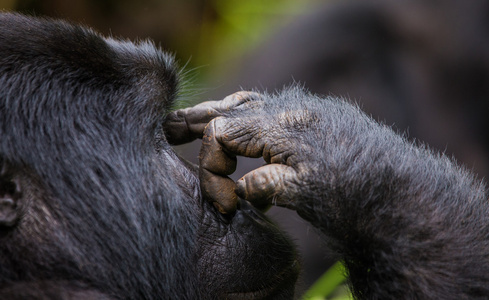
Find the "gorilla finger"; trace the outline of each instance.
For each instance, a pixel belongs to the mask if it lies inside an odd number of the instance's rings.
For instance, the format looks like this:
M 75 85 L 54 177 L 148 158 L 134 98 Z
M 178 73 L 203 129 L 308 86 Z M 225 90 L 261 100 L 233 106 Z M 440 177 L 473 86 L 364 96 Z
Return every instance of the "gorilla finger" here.
M 228 96 L 221 101 L 207 101 L 194 106 L 169 113 L 166 118 L 164 124 L 164 130 L 166 138 L 170 144 L 177 145 L 190 142 L 198 138 L 202 138 L 205 127 L 209 121 L 222 115 L 253 99 L 258 99 L 259 95 L 258 93 L 241 91 Z
M 269 164 L 249 172 L 236 182 L 236 187 L 235 191 L 238 196 L 250 202 L 256 207 L 260 209 L 266 208 L 273 204 L 293 209 L 296 209 L 296 205 L 293 200 L 295 198 L 296 186 L 292 183 L 296 181 L 297 173 L 294 168 L 286 165 L 278 164 Z
M 217 139 L 217 124 L 227 119 L 217 118 L 209 122 L 205 130 L 205 134 L 203 138 L 199 158 L 199 163 L 200 169 L 204 169 L 220 175 L 231 175 L 236 169 L 236 156 L 230 152 L 226 151 L 219 141 Z
M 234 181 L 226 176 L 221 176 L 204 169 L 201 169 L 199 175 L 201 183 L 201 189 L 204 199 L 209 202 L 213 204 L 220 213 L 225 214 L 232 214 L 236 211 L 238 202 L 238 198 L 234 191 L 235 189 L 235 185 Z
M 234 109 L 243 104 L 252 101 L 256 101 L 262 98 L 262 95 L 258 93 L 249 91 L 241 91 L 234 93 L 225 97 L 221 102 L 220 100 L 220 105 L 219 110 L 222 111 L 228 111 L 232 109 Z
M 211 121 L 206 128 L 199 157 L 199 177 L 201 185 L 201 189 L 204 199 L 213 204 L 222 214 L 231 214 L 235 212 L 237 207 L 238 199 L 234 191 L 236 183 L 226 176 L 233 173 L 236 168 L 236 157 L 226 151 L 216 139 L 216 121 L 223 118 L 218 118 Z
M 206 128 L 206 135 L 213 135 L 225 152 L 231 155 L 236 155 L 254 158 L 262 157 L 264 148 L 267 142 L 266 136 L 267 130 L 263 128 L 266 126 L 261 118 L 246 117 L 244 118 L 235 117 L 233 118 L 217 118 L 213 120 L 213 132 L 210 132 L 210 128 Z
M 193 134 L 186 120 L 186 110 L 177 110 L 167 115 L 163 125 L 164 134 L 169 144 L 174 145 L 178 145 L 190 142 L 198 138 L 200 136 Z
M 220 115 L 216 109 L 221 101 L 208 101 L 199 104 L 193 107 L 177 110 L 168 114 L 164 123 L 164 129 L 165 135 L 169 143 L 175 145 L 186 143 L 202 137 L 204 129 L 208 122 L 214 118 Z

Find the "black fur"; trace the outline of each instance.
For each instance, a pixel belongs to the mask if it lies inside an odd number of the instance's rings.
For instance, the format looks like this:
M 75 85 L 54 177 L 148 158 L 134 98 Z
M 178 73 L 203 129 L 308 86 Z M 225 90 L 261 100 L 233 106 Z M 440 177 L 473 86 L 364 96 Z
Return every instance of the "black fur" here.
M 232 145 L 250 149 L 255 141 L 264 140 L 266 149 L 282 158 L 282 163 L 292 167 L 296 174 L 281 185 L 287 188 L 278 190 L 271 201 L 297 210 L 298 214 L 322 231 L 333 249 L 337 251 L 347 267 L 354 294 L 358 299 L 487 299 L 489 295 L 489 207 L 485 185 L 446 156 L 435 153 L 424 146 L 412 144 L 388 127 L 377 123 L 355 106 L 335 97 L 321 98 L 304 92 L 299 88 L 290 88 L 276 95 L 263 95 L 263 104 L 250 106 L 250 110 L 239 109 L 231 112 L 218 128 L 219 135 L 230 141 L 237 140 Z
M 177 96 L 179 74 L 172 57 L 155 48 L 150 42 L 133 43 L 102 37 L 88 29 L 61 22 L 5 13 L 0 15 L 0 168 L 0 217 L 15 214 L 14 225 L 5 221 L 0 227 L 0 299 L 29 297 L 47 299 L 68 297 L 130 299 L 211 299 L 235 296 L 249 298 L 266 295 L 280 297 L 293 294 L 293 283 L 297 275 L 296 255 L 288 239 L 272 224 L 252 208 L 242 207 L 231 221 L 220 217 L 211 206 L 201 200 L 199 184 L 194 170 L 176 156 L 161 133 L 161 122 Z M 261 235 L 249 235 L 255 230 Z

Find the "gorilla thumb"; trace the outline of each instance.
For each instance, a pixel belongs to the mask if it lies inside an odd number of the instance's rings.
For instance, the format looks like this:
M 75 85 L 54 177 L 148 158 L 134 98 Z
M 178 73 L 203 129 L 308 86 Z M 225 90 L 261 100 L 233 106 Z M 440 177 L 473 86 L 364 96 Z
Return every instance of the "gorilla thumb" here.
M 257 208 L 265 212 L 272 204 L 289 208 L 296 209 L 294 201 L 293 201 L 295 189 L 293 184 L 294 180 L 297 176 L 295 169 L 287 165 L 275 164 L 269 164 L 254 170 L 246 174 L 240 179 L 236 183 L 235 193 L 241 198 L 250 202 Z

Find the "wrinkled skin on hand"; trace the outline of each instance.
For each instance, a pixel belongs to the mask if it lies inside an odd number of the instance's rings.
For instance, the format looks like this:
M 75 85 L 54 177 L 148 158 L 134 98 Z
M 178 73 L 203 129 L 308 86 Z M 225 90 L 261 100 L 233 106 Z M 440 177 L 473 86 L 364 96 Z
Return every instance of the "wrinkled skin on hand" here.
M 243 198 L 262 210 L 273 204 L 293 209 L 302 217 L 323 233 L 330 247 L 340 255 L 347 269 L 353 293 L 359 299 L 488 299 L 488 232 L 489 225 L 486 187 L 448 158 L 411 143 L 387 126 L 378 123 L 355 106 L 341 99 L 330 97 L 323 98 L 306 93 L 296 86 L 273 95 L 240 92 L 230 96 L 221 102 L 209 102 L 170 114 L 167 121 L 175 127 L 167 133 L 169 142 L 186 141 L 203 136 L 203 142 L 200 155 L 200 178 L 203 195 L 224 214 L 232 215 Z M 266 165 L 248 173 L 235 183 L 227 177 L 236 167 L 235 155 L 264 158 Z
M 168 115 L 165 130 L 168 141 L 172 144 L 182 144 L 197 138 L 203 138 L 202 147 L 200 151 L 200 166 L 199 171 L 202 192 L 207 201 L 211 202 L 222 214 L 231 214 L 235 212 L 240 198 L 250 201 L 254 206 L 265 211 L 272 204 L 295 208 L 292 202 L 294 187 L 298 174 L 304 167 L 304 162 L 295 160 L 298 149 L 287 137 L 286 129 L 291 126 L 304 126 L 307 112 L 292 112 L 288 114 L 278 114 L 274 116 L 275 122 L 260 115 L 259 111 L 264 105 L 260 94 L 249 92 L 237 92 L 220 101 L 208 101 L 192 107 L 176 111 Z M 263 157 L 267 164 L 250 172 L 235 182 L 227 176 L 233 173 L 236 169 L 236 155 L 254 158 Z

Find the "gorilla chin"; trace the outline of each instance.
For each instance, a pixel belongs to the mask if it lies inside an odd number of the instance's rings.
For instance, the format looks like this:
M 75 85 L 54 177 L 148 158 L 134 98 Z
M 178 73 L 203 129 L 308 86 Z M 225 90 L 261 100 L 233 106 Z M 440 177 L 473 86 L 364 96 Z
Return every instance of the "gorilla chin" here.
M 203 222 L 199 236 L 202 241 L 209 241 L 203 243 L 199 257 L 200 280 L 216 288 L 209 294 L 214 294 L 226 299 L 292 299 L 294 295 L 294 289 L 300 267 L 294 247 L 288 238 L 280 229 L 263 214 L 250 205 L 247 201 L 241 200 L 233 217 L 222 217 L 209 203 L 202 203 L 205 208 Z M 228 274 L 223 278 L 222 274 Z

